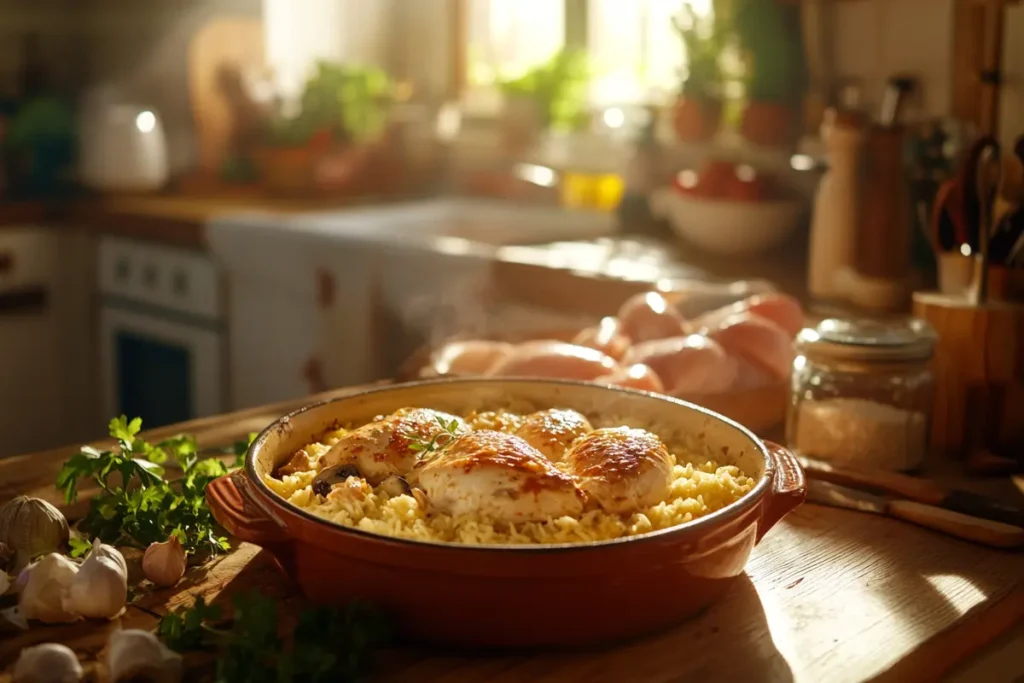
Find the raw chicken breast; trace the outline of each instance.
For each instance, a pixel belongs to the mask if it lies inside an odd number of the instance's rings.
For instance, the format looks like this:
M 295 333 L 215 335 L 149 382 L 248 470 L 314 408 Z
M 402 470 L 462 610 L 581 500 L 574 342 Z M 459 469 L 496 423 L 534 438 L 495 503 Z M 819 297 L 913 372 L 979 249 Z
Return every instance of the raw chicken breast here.
M 523 377 L 589 380 L 608 374 L 617 368 L 617 363 L 613 358 L 595 349 L 557 341 L 536 341 L 523 343 L 515 347 L 511 353 L 491 367 L 487 375 L 499 377 Z
M 557 462 L 561 460 L 567 448 L 578 438 L 592 431 L 593 428 L 585 416 L 574 410 L 552 409 L 533 413 L 527 416 L 516 432 L 517 435 L 537 450 L 550 461 Z
M 622 333 L 620 320 L 614 317 L 604 317 L 597 326 L 582 329 L 573 340 L 574 344 L 596 349 L 617 360 L 621 359 L 630 346 L 630 339 Z
M 417 443 L 428 443 L 436 436 L 445 431 L 439 420 L 449 423 L 454 420 L 459 425 L 455 433 L 464 433 L 468 431 L 461 418 L 443 412 L 419 408 L 411 409 L 406 407 L 380 420 L 366 424 L 342 437 L 320 460 L 320 469 L 340 465 L 353 465 L 370 484 L 376 486 L 392 475 L 403 476 L 410 472 L 423 453 L 415 448 Z
M 752 314 L 774 323 L 793 337 L 804 327 L 804 312 L 799 302 L 792 297 L 778 293 L 768 293 L 744 299 L 731 305 L 708 312 L 693 321 L 692 331 L 705 332 L 720 327 L 728 318 L 746 313 Z
M 509 523 L 540 521 L 563 516 L 577 516 L 582 512 L 584 498 L 572 476 L 558 469 L 520 437 L 495 431 L 480 430 L 460 437 L 443 449 L 439 455 L 422 466 L 416 474 L 416 485 L 426 493 L 431 505 L 454 516 L 466 514 Z
M 649 366 L 660 379 L 666 391 L 674 395 L 692 395 L 718 393 L 731 390 L 738 374 L 738 361 L 728 354 L 718 343 L 702 335 L 689 335 L 646 342 L 633 346 L 624 359 L 624 363 L 641 363 Z
M 657 292 L 649 292 L 632 296 L 622 306 L 618 312 L 622 333 L 635 343 L 651 340 L 678 336 L 684 333 L 684 319 L 662 294 Z
M 637 363 L 622 368 L 611 374 L 595 379 L 595 383 L 598 383 L 660 393 L 664 393 L 665 389 L 660 377 L 648 366 L 641 363 Z
M 432 353 L 431 368 L 437 375 L 482 375 L 498 361 L 506 357 L 514 348 L 513 344 L 483 340 L 450 341 Z
M 667 449 L 657 436 L 644 430 L 622 427 L 599 429 L 577 441 L 566 456 L 567 467 L 577 478 L 581 489 L 604 510 L 611 513 L 626 514 L 657 504 L 667 498 L 671 485 L 671 460 Z
M 792 339 L 788 333 L 776 324 L 753 314 L 747 313 L 727 318 L 720 326 L 708 332 L 708 336 L 717 342 L 731 354 L 751 363 L 767 373 L 776 380 L 782 380 L 790 376 L 794 354 Z

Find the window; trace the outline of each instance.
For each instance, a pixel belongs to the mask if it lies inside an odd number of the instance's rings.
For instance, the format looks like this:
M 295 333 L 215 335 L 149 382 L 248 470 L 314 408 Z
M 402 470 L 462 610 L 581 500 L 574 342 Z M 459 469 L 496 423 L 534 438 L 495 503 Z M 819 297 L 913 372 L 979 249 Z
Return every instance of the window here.
M 635 103 L 651 97 L 662 98 L 677 93 L 685 60 L 681 42 L 671 22 L 682 10 L 685 0 L 587 0 L 585 13 L 577 15 L 566 11 L 573 0 L 462 0 L 466 3 L 468 84 L 477 91 L 499 80 L 517 76 L 548 59 L 566 44 L 566 34 L 571 33 L 583 36 L 592 71 L 591 100 L 597 106 Z M 688 0 L 699 14 L 710 15 L 712 0 Z M 586 17 L 586 27 L 578 32 L 571 22 L 577 17 Z
M 518 77 L 531 68 L 547 60 L 564 45 L 565 31 L 565 4 L 559 0 L 465 0 L 467 5 L 468 38 L 467 57 L 469 72 L 467 81 L 472 86 L 489 86 L 497 81 Z

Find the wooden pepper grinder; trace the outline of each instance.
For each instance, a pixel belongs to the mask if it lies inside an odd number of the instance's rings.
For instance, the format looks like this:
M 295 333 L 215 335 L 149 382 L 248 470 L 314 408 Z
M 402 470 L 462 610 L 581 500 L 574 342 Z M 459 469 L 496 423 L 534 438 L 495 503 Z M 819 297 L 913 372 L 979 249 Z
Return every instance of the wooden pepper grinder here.
M 905 95 L 912 89 L 912 81 L 897 77 L 890 80 L 879 122 L 869 130 L 865 150 L 865 180 L 860 220 L 858 225 L 853 269 L 842 278 L 844 293 L 850 302 L 862 308 L 881 313 L 900 310 L 908 303 L 911 291 L 911 246 L 913 225 L 909 189 L 904 162 L 905 129 L 899 122 L 900 109 Z

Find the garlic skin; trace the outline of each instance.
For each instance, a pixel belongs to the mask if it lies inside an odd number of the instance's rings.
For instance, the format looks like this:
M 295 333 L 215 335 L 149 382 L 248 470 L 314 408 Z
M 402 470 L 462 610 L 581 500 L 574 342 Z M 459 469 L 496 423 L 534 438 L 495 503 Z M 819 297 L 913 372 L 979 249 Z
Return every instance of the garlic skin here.
M 68 595 L 67 607 L 73 612 L 85 617 L 100 619 L 110 619 L 119 615 L 125 607 L 127 596 L 127 571 L 125 561 L 118 551 L 111 546 L 104 545 L 97 538 L 71 583 Z
M 13 683 L 77 683 L 82 680 L 84 672 L 74 652 L 62 644 L 48 643 L 22 649 L 14 668 L 13 675 Z
M 24 581 L 19 596 L 19 612 L 27 619 L 34 619 L 47 623 L 65 623 L 77 620 L 81 617 L 68 607 L 68 592 L 79 571 L 78 565 L 60 554 L 50 553 L 28 567 L 23 572 L 18 581 L 19 585 Z
M 157 542 L 150 545 L 145 552 L 142 562 L 143 572 L 146 578 L 158 586 L 169 587 L 174 585 L 183 577 L 186 567 L 186 559 L 184 551 L 177 537 L 172 536 L 165 542 L 161 543 Z
M 107 651 L 107 664 L 111 683 L 133 679 L 141 679 L 156 683 L 180 683 L 182 676 L 182 659 L 180 655 L 170 650 L 151 632 L 137 629 L 115 630 L 109 637 Z
M 70 532 L 68 522 L 58 509 L 42 499 L 18 496 L 0 507 L 0 541 L 14 551 L 12 573 L 16 573 L 29 564 L 32 559 L 51 552 L 60 552 L 66 550 Z

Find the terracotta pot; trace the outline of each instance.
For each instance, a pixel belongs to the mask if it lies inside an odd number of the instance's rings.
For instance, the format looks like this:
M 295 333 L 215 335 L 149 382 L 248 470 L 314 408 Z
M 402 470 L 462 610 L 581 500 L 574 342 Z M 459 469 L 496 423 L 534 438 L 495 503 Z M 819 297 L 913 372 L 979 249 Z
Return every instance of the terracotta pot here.
M 697 100 L 680 97 L 675 104 L 673 112 L 673 121 L 674 129 L 679 140 L 689 142 L 700 142 L 710 140 L 717 133 L 722 115 L 722 102 L 718 100 Z
M 309 406 L 276 421 L 253 440 L 244 469 L 210 483 L 206 498 L 215 517 L 234 537 L 268 548 L 306 597 L 316 603 L 343 603 L 357 598 L 389 610 L 399 631 L 416 640 L 452 645 L 498 647 L 576 646 L 618 640 L 654 631 L 694 614 L 718 598 L 743 571 L 750 553 L 762 536 L 805 498 L 804 474 L 794 456 L 779 446 L 763 443 L 745 428 L 714 413 L 679 400 L 628 390 L 568 381 L 451 379 L 396 385 Z M 268 488 L 261 477 L 337 423 L 360 423 L 402 407 L 417 405 L 458 412 L 507 404 L 510 399 L 526 401 L 540 408 L 557 406 L 656 421 L 698 439 L 758 481 L 751 491 L 728 507 L 687 524 L 629 538 L 587 544 L 488 546 L 431 543 L 387 537 L 331 523 L 287 503 Z
M 781 103 L 771 102 L 758 102 L 754 101 L 747 104 L 742 116 L 740 127 L 740 133 L 747 141 L 764 146 L 786 146 L 793 143 L 795 134 L 795 114 L 793 108 Z
M 270 192 L 277 194 L 292 195 L 307 192 L 312 187 L 314 164 L 316 157 L 315 152 L 309 145 L 300 147 L 265 147 L 257 149 L 254 154 L 254 160 L 259 170 L 261 180 Z

